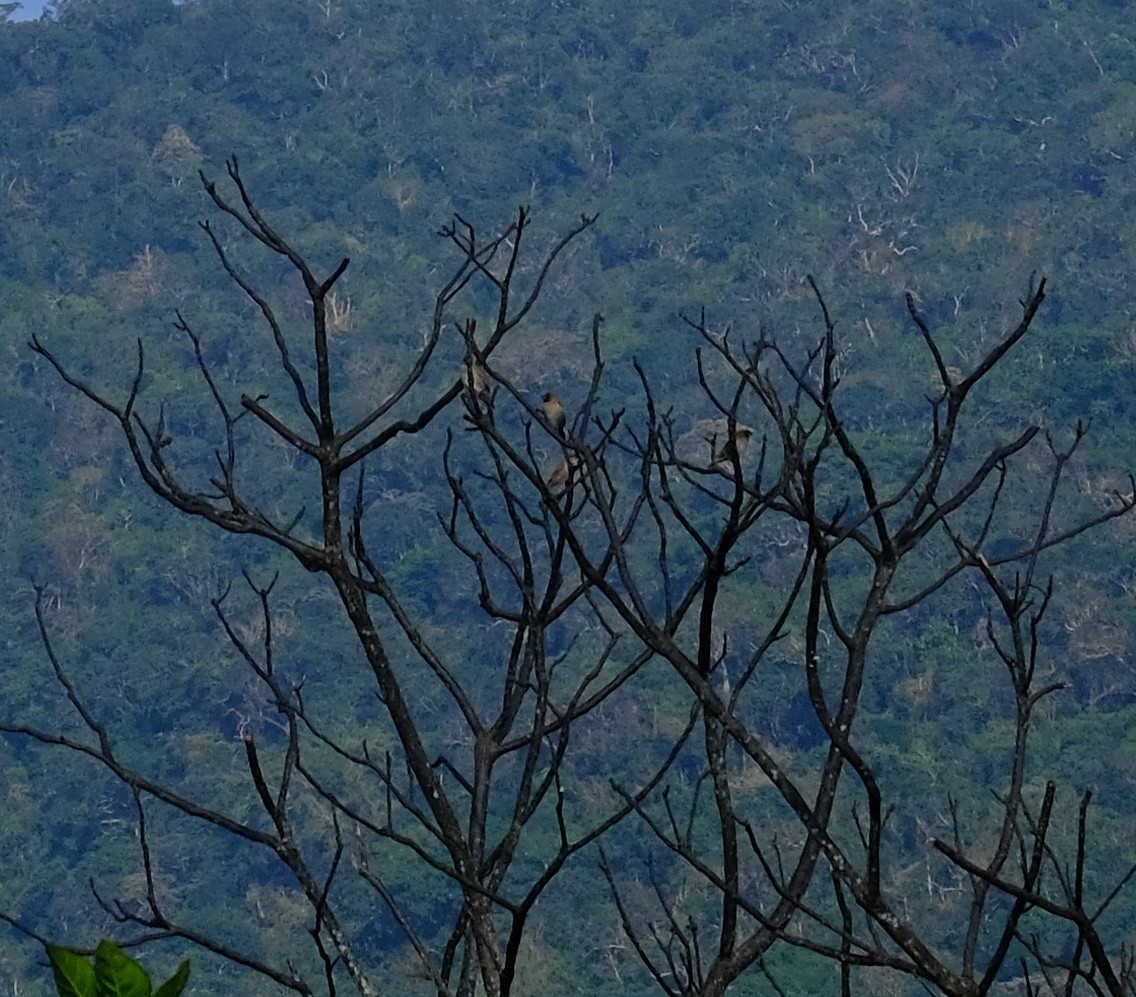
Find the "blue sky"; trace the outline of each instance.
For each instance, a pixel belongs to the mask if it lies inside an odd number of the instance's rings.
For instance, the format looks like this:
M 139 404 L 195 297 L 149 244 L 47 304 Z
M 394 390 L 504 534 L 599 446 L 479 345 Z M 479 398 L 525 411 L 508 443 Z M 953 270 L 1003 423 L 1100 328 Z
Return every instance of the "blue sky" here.
M 27 20 L 39 18 L 46 4 L 47 0 L 21 0 L 22 6 L 16 10 L 10 19 L 13 20 Z

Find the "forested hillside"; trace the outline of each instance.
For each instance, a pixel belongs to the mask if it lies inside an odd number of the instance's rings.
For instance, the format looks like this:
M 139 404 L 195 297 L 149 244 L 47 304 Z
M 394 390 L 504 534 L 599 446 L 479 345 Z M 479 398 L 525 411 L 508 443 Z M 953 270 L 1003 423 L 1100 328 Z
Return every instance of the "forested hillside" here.
M 729 394 L 730 358 L 713 344 L 776 341 L 785 358 L 775 390 L 827 418 L 823 380 L 784 374 L 825 341 L 827 305 L 843 432 L 889 488 L 906 480 L 922 457 L 942 376 L 963 380 L 1017 324 L 1043 276 L 1046 293 L 1026 334 L 969 396 L 945 480 L 958 487 L 991 450 L 1040 425 L 1029 447 L 998 465 L 963 524 L 1012 588 L 1015 560 L 1051 512 L 1055 533 L 1114 511 L 1136 465 L 1132 379 L 1136 358 L 1136 31 L 1124 3 L 745 2 L 198 0 L 60 0 L 51 19 L 0 26 L 0 399 L 4 653 L 0 722 L 91 739 L 53 675 L 35 618 L 36 588 L 54 652 L 130 764 L 243 820 L 266 822 L 248 782 L 245 735 L 282 754 L 287 724 L 239 652 L 264 640 L 262 604 L 240 575 L 271 590 L 274 651 L 284 686 L 300 686 L 327 739 L 402 757 L 332 585 L 275 546 L 175 514 L 141 482 L 115 419 L 60 379 L 44 350 L 117 406 L 128 399 L 141 341 L 146 360 L 139 411 L 171 441 L 171 472 L 208 482 L 226 445 L 212 391 L 239 413 L 242 395 L 282 407 L 292 388 L 256 301 L 236 286 L 221 256 L 269 301 L 310 385 L 311 289 L 205 191 L 199 172 L 239 208 L 229 157 L 262 215 L 323 278 L 351 259 L 326 299 L 331 389 L 348 425 L 393 391 L 437 326 L 440 340 L 409 399 L 442 397 L 455 383 L 472 334 L 483 345 L 500 300 L 476 279 L 435 315 L 435 298 L 460 265 L 465 222 L 486 242 L 527 208 L 517 301 L 572 226 L 534 305 L 492 357 L 515 415 L 516 451 L 546 473 L 564 447 L 539 399 L 548 391 L 611 422 L 610 465 L 635 452 L 622 429 L 653 420 L 679 467 L 698 446 L 718 485 L 744 462 L 718 439 L 754 410 L 714 410 L 704 388 Z M 892 801 L 884 882 L 931 943 L 946 952 L 964 934 L 973 882 L 928 846 L 933 837 L 993 850 L 984 822 L 1005 793 L 1017 729 L 979 551 L 944 535 L 901 579 L 914 592 L 955 555 L 968 562 L 920 603 L 879 623 L 859 705 L 857 743 Z M 1054 780 L 1053 849 L 1072 862 L 1080 794 L 1092 789 L 1087 881 L 1099 903 L 1136 860 L 1136 567 L 1132 518 L 1120 516 L 1061 545 L 1034 544 L 1039 686 L 1023 794 L 1032 815 Z M 378 566 L 422 635 L 466 681 L 500 666 L 514 632 L 487 613 L 484 591 L 503 579 L 455 546 L 462 480 L 491 533 L 509 518 L 484 506 L 491 465 L 471 441 L 492 436 L 477 399 L 453 389 L 448 408 L 415 437 L 395 437 L 358 472 Z M 147 899 L 134 800 L 102 767 L 14 736 L 0 741 L 0 911 L 57 942 L 81 946 L 145 933 L 115 921 Z M 639 635 L 582 602 L 548 627 L 548 660 L 609 659 L 630 678 L 574 731 L 562 774 L 572 830 L 645 785 L 693 720 L 687 686 L 654 659 L 633 672 Z M 773 627 L 808 531 L 787 527 L 747 554 L 714 616 L 714 687 L 737 680 L 761 646 L 744 709 L 785 769 L 804 780 L 830 747 L 801 669 L 810 623 L 798 610 Z M 185 921 L 276 967 L 294 963 L 321 984 L 308 907 L 273 857 L 160 810 L 150 826 L 158 886 Z M 661 993 L 632 946 L 594 846 L 576 852 L 530 913 L 514 993 Z M 716 917 L 715 893 L 632 812 L 603 837 L 608 871 L 619 870 L 631 924 Z M 343 901 L 361 953 L 383 992 L 435 992 L 393 911 L 366 892 Z M 239 481 L 263 488 L 265 513 L 310 528 L 320 512 L 306 491 L 315 461 L 273 438 L 244 457 Z M 456 901 L 452 882 L 393 846 L 373 859 L 428 947 L 440 948 Z M 840 975 L 827 955 L 780 942 L 736 980 L 732 994 L 839 993 Z M 280 993 L 277 985 L 177 939 L 146 953 L 159 978 L 192 957 L 191 993 Z M 468 748 L 468 734 L 404 637 L 394 642 L 420 728 L 438 752 Z M 806 835 L 736 745 L 729 746 L 748 823 L 791 853 Z M 629 572 L 667 562 L 676 585 L 696 583 L 700 534 L 720 511 L 694 488 L 691 533 L 661 556 L 635 548 Z M 0 992 L 39 993 L 48 980 L 38 947 L 14 930 L 0 934 Z M 664 822 L 663 788 L 709 794 L 699 751 L 680 749 L 645 799 L 646 815 Z M 540 880 L 560 827 L 548 813 L 536 821 L 506 882 Z M 1099 922 L 1110 952 L 1136 944 L 1136 890 L 1127 888 Z M 332 863 L 338 825 L 311 799 L 296 819 Z M 855 469 L 817 493 L 834 526 L 857 503 Z M 857 976 L 855 993 L 920 993 L 917 982 L 875 966 Z M 840 598 L 865 587 L 866 563 L 834 558 L 831 585 Z M 1055 456 L 1069 448 L 1085 426 L 1054 506 L 1044 505 Z M 1023 993 L 1019 942 L 992 992 Z M 854 843 L 863 827 L 841 799 L 839 838 Z M 700 810 L 690 829 L 716 855 L 712 821 Z M 603 352 L 603 386 L 591 392 L 594 329 Z M 212 604 L 229 584 L 232 638 Z M 1002 464 L 996 516 L 985 516 Z M 821 653 L 843 636 L 821 627 Z M 914 316 L 941 349 L 941 370 Z

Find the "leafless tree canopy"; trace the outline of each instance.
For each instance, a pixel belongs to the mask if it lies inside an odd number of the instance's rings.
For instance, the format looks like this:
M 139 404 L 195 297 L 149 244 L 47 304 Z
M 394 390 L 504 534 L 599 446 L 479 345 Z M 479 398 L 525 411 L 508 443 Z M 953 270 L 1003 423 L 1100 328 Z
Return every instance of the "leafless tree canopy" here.
M 272 578 L 237 583 L 259 608 L 259 636 L 237 626 L 228 590 L 213 600 L 220 625 L 279 715 L 284 746 L 267 750 L 253 728 L 241 733 L 254 812 L 241 817 L 131 766 L 53 647 L 40 596 L 39 623 L 54 675 L 88 733 L 83 739 L 10 721 L 1 729 L 91 757 L 129 788 L 135 804 L 145 895 L 99 900 L 121 924 L 125 941 L 183 937 L 301 994 L 381 991 L 345 911 L 363 891 L 396 920 L 415 956 L 414 974 L 439 994 L 512 993 L 534 904 L 577 861 L 598 863 L 626 941 L 662 993 L 719 995 L 744 973 L 765 973 L 774 946 L 797 946 L 831 960 L 846 995 L 867 972 L 889 972 L 950 995 L 983 994 L 1019 971 L 1024 993 L 1131 993 L 1136 985 L 1128 952 L 1110 950 L 1098 925 L 1132 871 L 1119 873 L 1104 895 L 1090 891 L 1083 875 L 1094 837 L 1087 793 L 1072 854 L 1051 840 L 1059 795 L 1051 782 L 1039 796 L 1026 777 L 1030 728 L 1039 705 L 1062 687 L 1043 664 L 1042 625 L 1055 588 L 1045 569 L 1046 552 L 1133 510 L 1133 493 L 1076 521 L 1063 518 L 1059 496 L 1084 430 L 991 429 L 981 450 L 967 421 L 977 393 L 1028 332 L 1046 297 L 1044 278 L 1025 289 L 1019 322 L 967 371 L 948 366 L 934 333 L 909 295 L 908 320 L 935 375 L 921 436 L 900 469 L 877 460 L 844 400 L 837 321 L 811 278 L 819 335 L 797 353 L 764 332 L 750 340 L 714 328 L 705 314 L 689 320 L 701 411 L 680 410 L 637 364 L 638 394 L 613 407 L 605 392 L 604 317 L 593 318 L 591 379 L 568 404 L 499 363 L 500 347 L 518 335 L 566 249 L 596 223 L 585 215 L 534 261 L 526 211 L 489 240 L 459 216 L 441 231 L 458 261 L 437 295 L 431 325 L 405 371 L 360 418 L 334 391 L 336 354 L 328 336 L 347 259 L 321 276 L 260 211 L 232 161 L 226 191 L 202 178 L 219 213 L 290 266 L 310 305 L 310 340 L 298 343 L 212 223 L 202 225 L 224 269 L 261 315 L 290 398 L 229 394 L 190 315 L 178 315 L 224 441 L 205 474 L 182 462 L 162 404 L 146 396 L 143 347 L 120 389 L 90 383 L 37 334 L 31 348 L 119 426 L 142 481 L 177 512 L 276 545 L 333 588 L 385 715 L 391 742 L 383 750 L 329 728 L 309 705 L 312 692 L 277 667 Z M 911 845 L 888 822 L 910 802 L 894 798 L 870 746 L 862 699 L 881 642 L 962 580 L 982 592 L 988 611 L 984 632 L 1013 705 L 1013 737 L 988 823 L 976 828 L 950 797 L 937 799 L 954 832 Z M 170 808 L 271 853 L 308 905 L 308 956 L 279 965 L 196 928 L 163 898 L 150 837 L 154 808 Z M 367 461 L 441 423 L 451 427 L 437 460 L 451 495 L 436 524 L 473 579 L 484 624 L 459 651 L 437 645 L 383 563 L 384 483 Z M 625 710 L 641 680 L 683 690 L 665 750 L 649 749 L 586 806 L 574 760 L 590 724 Z M 312 467 L 305 505 L 281 515 L 245 473 L 251 447 L 270 437 Z M 797 758 L 757 704 L 761 685 L 786 669 L 804 695 L 821 747 Z M 406 887 L 375 856 L 394 845 L 426 875 L 442 877 L 453 900 L 439 945 Z M 993 549 L 1022 460 L 1037 464 L 1035 518 L 1010 548 Z M 426 730 L 407 689 L 428 679 L 460 732 L 444 744 Z M 933 882 L 958 882 L 967 899 L 950 945 L 929 927 L 937 913 Z M 635 870 L 612 860 L 608 834 L 622 822 L 650 841 L 651 863 Z M 926 895 L 899 891 L 893 872 L 914 850 L 928 871 Z M 466 293 L 492 294 L 489 322 L 462 315 Z M 754 603 L 753 579 L 776 571 L 778 604 Z M 297 813 L 323 812 L 322 838 Z M 440 378 L 441 355 L 465 357 Z

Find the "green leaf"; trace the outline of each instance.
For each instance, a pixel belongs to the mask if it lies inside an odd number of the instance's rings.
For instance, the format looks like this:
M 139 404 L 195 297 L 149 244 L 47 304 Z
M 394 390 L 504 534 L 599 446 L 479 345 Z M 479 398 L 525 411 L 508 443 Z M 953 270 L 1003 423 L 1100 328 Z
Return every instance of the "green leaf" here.
M 114 943 L 103 940 L 96 949 L 95 974 L 98 984 L 97 997 L 151 997 L 152 992 L 151 980 L 143 968 L 134 960 L 128 956 Z
M 56 985 L 60 997 L 97 997 L 97 989 L 95 972 L 88 960 L 71 951 L 48 944 L 45 948 L 53 970 Z
M 190 972 L 190 963 L 187 959 L 180 966 L 174 975 L 154 992 L 153 997 L 179 997 L 187 983 Z

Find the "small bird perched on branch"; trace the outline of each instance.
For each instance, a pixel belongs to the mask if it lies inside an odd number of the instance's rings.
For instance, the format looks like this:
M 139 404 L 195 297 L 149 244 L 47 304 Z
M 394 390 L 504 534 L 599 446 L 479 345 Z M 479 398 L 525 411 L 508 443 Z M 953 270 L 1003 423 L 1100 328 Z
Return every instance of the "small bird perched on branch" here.
M 546 482 L 551 489 L 559 490 L 579 480 L 582 466 L 582 459 L 578 454 L 572 453 L 564 457 L 556 466 L 547 477 Z
M 549 425 L 558 433 L 563 433 L 566 423 L 566 413 L 560 398 L 554 393 L 548 392 L 543 395 L 542 402 L 542 412 Z
M 473 352 L 468 352 L 461 366 L 461 380 L 464 386 L 473 394 L 482 398 L 488 398 L 491 392 L 489 378 L 485 369 L 481 364 L 478 358 Z
M 712 464 L 731 463 L 744 452 L 754 433 L 753 429 L 740 423 L 736 423 L 731 436 L 719 445 L 717 434 L 710 438 L 712 453 Z

